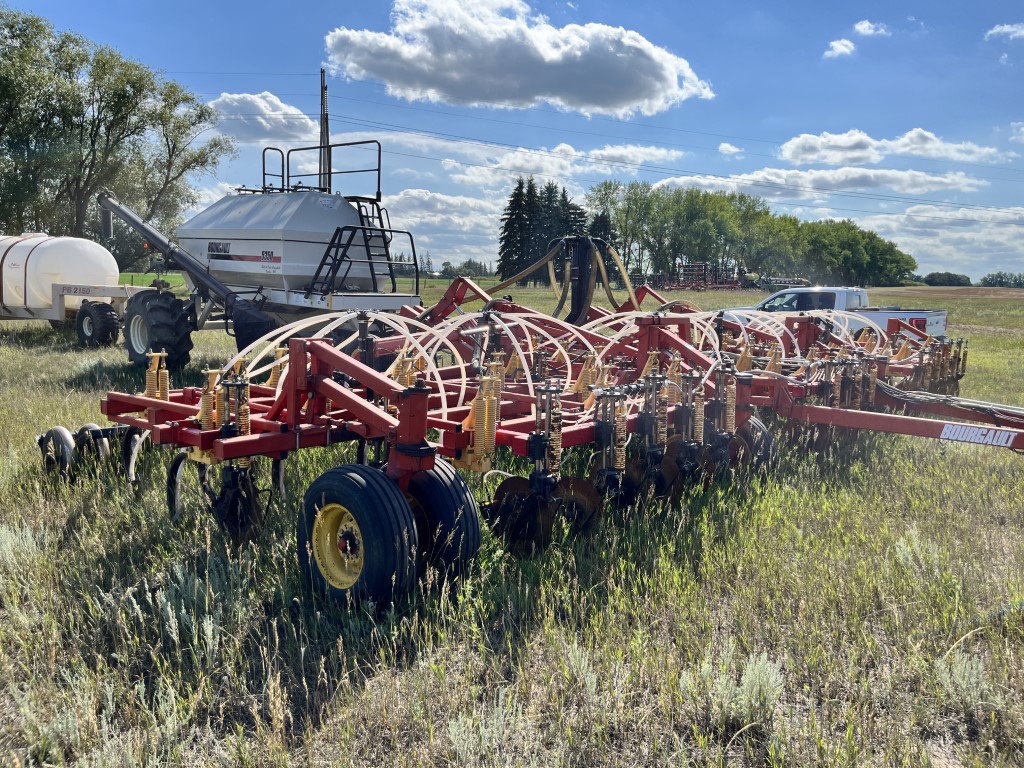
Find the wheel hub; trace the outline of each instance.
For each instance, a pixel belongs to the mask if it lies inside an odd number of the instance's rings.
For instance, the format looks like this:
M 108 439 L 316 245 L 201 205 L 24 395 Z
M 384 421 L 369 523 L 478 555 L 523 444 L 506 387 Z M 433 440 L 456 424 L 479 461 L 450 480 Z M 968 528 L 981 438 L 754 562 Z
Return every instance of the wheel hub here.
M 352 513 L 342 505 L 335 503 L 329 503 L 319 510 L 313 525 L 312 546 L 312 554 L 319 570 L 331 586 L 340 589 L 347 589 L 356 584 L 363 570 L 365 550 L 361 530 Z

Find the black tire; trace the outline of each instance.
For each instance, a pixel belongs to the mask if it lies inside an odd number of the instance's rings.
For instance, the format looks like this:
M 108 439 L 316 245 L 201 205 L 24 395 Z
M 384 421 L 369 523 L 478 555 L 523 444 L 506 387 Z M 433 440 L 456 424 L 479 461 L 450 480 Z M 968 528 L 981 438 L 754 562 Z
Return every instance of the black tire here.
M 167 352 L 166 364 L 168 368 L 177 369 L 184 367 L 189 361 L 193 344 L 191 336 L 192 329 L 191 305 L 170 293 L 155 291 L 144 291 L 134 295 L 127 302 L 124 320 L 124 331 L 125 345 L 131 362 L 141 367 L 149 367 L 147 352 Z
M 730 464 L 735 468 L 740 468 L 749 471 L 760 471 L 769 469 L 776 462 L 777 454 L 774 436 L 760 419 L 752 416 L 745 424 L 738 428 L 730 444 Z
M 62 426 L 56 426 L 37 439 L 43 458 L 44 471 L 48 473 L 58 473 L 65 477 L 69 476 L 74 469 L 77 457 L 75 449 L 75 441 L 69 430 Z
M 442 574 L 461 575 L 479 550 L 481 539 L 479 507 L 467 483 L 449 462 L 437 457 L 433 469 L 416 473 L 410 480 L 408 494 L 416 525 L 419 544 L 419 560 L 421 568 L 433 567 Z
M 99 426 L 93 423 L 89 423 L 80 428 L 74 435 L 75 451 L 75 465 L 87 465 L 94 469 L 98 469 L 99 465 L 109 460 L 111 453 L 108 439 L 104 437 L 94 437 L 94 433 L 100 430 Z
M 297 525 L 297 543 L 299 563 L 314 590 L 337 601 L 358 603 L 370 599 L 382 608 L 401 600 L 412 591 L 417 575 L 418 540 L 412 509 L 396 483 L 379 470 L 364 465 L 350 464 L 328 470 L 311 484 L 304 497 L 304 508 Z
M 118 333 L 118 318 L 114 309 L 110 304 L 84 301 L 77 313 L 75 323 L 77 336 L 82 347 L 90 348 L 110 346 L 116 341 Z

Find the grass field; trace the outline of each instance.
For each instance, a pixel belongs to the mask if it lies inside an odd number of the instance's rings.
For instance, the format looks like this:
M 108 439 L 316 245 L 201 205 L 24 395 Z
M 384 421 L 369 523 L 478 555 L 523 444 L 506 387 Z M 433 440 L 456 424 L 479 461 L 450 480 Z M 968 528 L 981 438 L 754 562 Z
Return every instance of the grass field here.
M 735 486 L 694 490 L 678 506 L 641 505 L 620 525 L 606 519 L 588 538 L 562 537 L 532 559 L 513 557 L 488 533 L 473 569 L 456 592 L 424 583 L 411 606 L 381 614 L 339 607 L 311 597 L 298 570 L 293 533 L 302 491 L 321 471 L 346 459 L 341 449 L 304 452 L 287 463 L 293 501 L 276 506 L 252 545 L 234 549 L 211 519 L 168 520 L 160 474 L 137 495 L 110 474 L 64 483 L 43 475 L 34 437 L 57 423 L 73 427 L 100 420 L 98 400 L 109 389 L 140 391 L 143 381 L 118 348 L 87 352 L 43 323 L 3 323 L 0 334 L 0 764 L 25 765 L 646 765 L 1020 765 L 1024 754 L 1024 461 L 1004 450 L 881 435 L 846 440 L 824 459 L 786 450 L 777 470 Z M 877 303 L 949 307 L 952 334 L 971 338 L 965 396 L 1024 405 L 1024 291 L 916 288 L 872 291 Z M 174 383 L 198 383 L 202 367 L 220 364 L 232 351 L 231 340 L 216 331 L 199 332 L 192 364 Z M 707 309 L 757 301 L 759 293 L 679 294 Z M 514 291 L 517 301 L 553 307 L 550 292 Z

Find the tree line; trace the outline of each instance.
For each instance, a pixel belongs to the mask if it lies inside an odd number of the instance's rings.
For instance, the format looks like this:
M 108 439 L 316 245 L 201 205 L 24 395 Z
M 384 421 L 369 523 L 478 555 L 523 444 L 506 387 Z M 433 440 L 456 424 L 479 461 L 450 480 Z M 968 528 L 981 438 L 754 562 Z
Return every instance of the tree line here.
M 711 192 L 694 188 L 656 187 L 647 182 L 603 181 L 586 192 L 586 208 L 576 204 L 552 181 L 539 190 L 533 178 L 519 178 L 510 194 L 501 221 L 497 273 L 506 279 L 543 256 L 551 239 L 570 234 L 585 234 L 603 239 L 618 250 L 629 272 L 673 278 L 686 263 L 706 263 L 721 275 L 769 275 L 777 277 L 803 277 L 815 282 L 882 286 L 906 283 L 917 266 L 916 261 L 894 244 L 848 220 L 801 221 L 794 216 L 773 214 L 762 198 L 741 193 Z
M 1003 271 L 998 271 L 993 273 L 987 274 L 980 279 L 979 284 L 985 287 L 999 287 L 1024 288 L 1024 272 L 1020 273 L 1010 273 Z
M 104 187 L 161 229 L 173 232 L 185 211 L 198 201 L 191 180 L 197 175 L 210 171 L 235 150 L 231 139 L 217 135 L 199 138 L 216 125 L 217 113 L 185 88 L 106 46 L 98 46 L 78 35 L 56 31 L 46 19 L 0 6 L 0 231 L 9 234 L 33 232 L 96 238 L 98 231 L 97 193 Z M 111 249 L 124 269 L 143 254 L 140 237 L 121 227 Z

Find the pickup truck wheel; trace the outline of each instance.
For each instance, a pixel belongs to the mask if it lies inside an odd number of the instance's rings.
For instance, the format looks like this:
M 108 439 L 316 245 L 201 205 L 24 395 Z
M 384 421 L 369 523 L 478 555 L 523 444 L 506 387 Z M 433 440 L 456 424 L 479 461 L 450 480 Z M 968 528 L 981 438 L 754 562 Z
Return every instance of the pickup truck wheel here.
M 109 346 L 115 342 L 118 334 L 118 320 L 116 312 L 111 305 L 104 303 L 84 301 L 81 306 L 76 316 L 76 332 L 81 346 L 91 348 Z
M 189 304 L 170 293 L 155 291 L 144 291 L 133 296 L 127 303 L 124 321 L 124 331 L 125 343 L 130 361 L 141 367 L 147 367 L 149 363 L 147 352 L 167 352 L 166 364 L 168 368 L 182 368 L 188 363 L 193 345 L 191 337 L 192 324 Z

